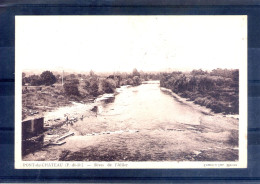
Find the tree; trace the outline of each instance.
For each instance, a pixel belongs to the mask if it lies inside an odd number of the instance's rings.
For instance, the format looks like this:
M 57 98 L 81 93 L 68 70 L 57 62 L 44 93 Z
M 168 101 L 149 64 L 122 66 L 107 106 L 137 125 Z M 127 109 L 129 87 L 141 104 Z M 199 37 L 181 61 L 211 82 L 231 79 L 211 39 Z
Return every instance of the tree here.
M 23 71 L 22 74 L 22 85 L 25 85 L 26 81 L 25 77 L 26 79 L 26 75 Z
M 140 85 L 141 82 L 140 77 L 136 76 L 134 76 L 133 79 L 133 85 L 135 86 Z
M 92 82 L 91 80 L 90 90 L 90 94 L 96 97 L 97 96 L 99 95 L 99 90 L 98 92 L 99 88 L 99 82 L 94 80 Z
M 234 87 L 237 91 L 239 87 L 239 70 L 234 70 L 232 73 L 232 78 L 233 82 L 231 83 L 231 87 Z
M 134 75 L 132 76 L 136 76 L 140 77 L 140 74 L 136 68 L 134 68 L 132 74 Z
M 91 71 L 90 69 L 90 73 L 89 73 L 92 78 L 95 74 L 92 69 Z
M 40 75 L 42 82 L 42 84 L 46 85 L 50 85 L 54 84 L 57 80 L 53 73 L 49 71 L 45 71 Z
M 76 75 L 75 74 L 71 74 L 70 73 L 69 78 L 72 79 L 76 78 Z
M 234 70 L 232 73 L 232 79 L 234 82 L 238 82 L 239 80 L 239 70 Z
M 84 89 L 88 90 L 89 89 L 91 85 L 90 80 L 86 80 L 85 83 Z
M 202 70 L 202 69 L 197 70 L 195 69 L 190 73 L 193 75 L 203 75 L 207 74 L 207 72 Z
M 28 77 L 28 83 L 29 81 L 30 85 L 35 86 L 42 85 L 43 81 L 42 83 L 42 78 L 38 75 L 32 75 Z

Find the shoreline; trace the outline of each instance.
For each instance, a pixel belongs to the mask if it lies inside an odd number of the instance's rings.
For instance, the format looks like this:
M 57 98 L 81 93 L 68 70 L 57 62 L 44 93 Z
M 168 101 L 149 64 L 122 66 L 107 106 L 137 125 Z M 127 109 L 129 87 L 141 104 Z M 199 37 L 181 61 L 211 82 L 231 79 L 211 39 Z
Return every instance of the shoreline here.
M 166 92 L 170 94 L 172 96 L 178 101 L 179 101 L 179 102 L 192 107 L 195 109 L 199 110 L 200 111 L 204 114 L 211 115 L 209 116 L 215 115 L 219 115 L 225 117 L 237 119 L 239 119 L 239 114 L 228 114 L 218 113 L 212 112 L 212 110 L 211 109 L 201 105 L 193 103 L 195 102 L 191 100 L 189 100 L 186 98 L 182 97 L 175 93 L 171 91 L 171 90 L 164 87 L 160 87 L 160 90 L 164 92 Z

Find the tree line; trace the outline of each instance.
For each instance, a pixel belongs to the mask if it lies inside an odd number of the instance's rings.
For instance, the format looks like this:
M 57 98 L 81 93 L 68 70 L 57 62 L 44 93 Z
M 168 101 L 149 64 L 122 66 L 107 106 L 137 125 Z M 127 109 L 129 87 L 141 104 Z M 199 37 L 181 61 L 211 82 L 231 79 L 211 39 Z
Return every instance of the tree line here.
M 162 73 L 160 81 L 160 86 L 170 89 L 174 92 L 183 97 L 193 101 L 197 104 L 205 106 L 212 109 L 213 111 L 217 113 L 221 112 L 226 113 L 237 114 L 239 110 L 239 95 L 238 97 L 239 89 L 239 70 L 215 69 L 210 72 L 205 71 L 201 70 L 194 70 L 189 73 L 176 72 L 168 73 Z
M 64 80 L 63 89 L 65 94 L 70 97 L 74 99 L 78 100 L 87 96 L 91 96 L 95 97 L 102 94 L 107 93 L 114 93 L 116 88 L 119 88 L 120 86 L 127 85 L 136 86 L 141 85 L 142 81 L 151 80 L 159 80 L 159 74 L 150 73 L 146 73 L 142 71 L 138 71 L 137 69 L 133 69 L 132 73 L 120 72 L 116 72 L 112 74 L 106 75 L 99 75 L 95 74 L 95 72 L 91 70 L 88 75 L 84 74 L 68 74 L 65 76 L 63 76 L 63 82 Z M 55 75 L 50 71 L 45 71 L 38 75 L 33 75 L 27 76 L 23 72 L 22 81 L 23 86 L 39 86 L 43 85 L 48 86 L 53 85 L 58 83 L 61 84 L 62 78 L 60 74 Z
M 140 73 L 135 68 L 131 74 L 124 73 L 124 74 L 120 73 L 116 73 L 112 75 L 105 76 L 101 76 L 97 75 L 91 70 L 89 75 L 84 77 L 84 78 L 81 85 L 79 81 L 75 75 L 67 77 L 64 86 L 65 94 L 76 97 L 82 96 L 82 92 L 83 93 L 88 96 L 90 95 L 91 96 L 96 97 L 99 95 L 106 93 L 114 93 L 116 88 L 118 88 L 123 85 L 129 85 L 136 86 L 140 85 L 143 80 Z M 83 89 L 81 94 L 79 89 Z
M 22 83 L 23 85 L 28 84 L 32 86 L 47 85 L 51 85 L 57 82 L 57 79 L 55 75 L 50 71 L 45 71 L 40 74 L 42 75 L 31 75 L 27 77 L 25 73 L 22 74 Z
M 87 74 L 71 74 L 64 76 L 64 84 L 61 88 L 66 96 L 76 100 L 80 100 L 86 97 L 96 97 L 99 95 L 106 93 L 114 93 L 116 88 L 124 85 L 139 86 L 143 81 L 152 80 L 160 80 L 160 86 L 170 89 L 174 92 L 183 97 L 196 103 L 207 107 L 218 113 L 221 112 L 226 113 L 237 114 L 239 111 L 239 70 L 215 69 L 209 72 L 201 70 L 194 70 L 190 72 L 150 73 L 145 72 L 134 69 L 131 73 L 121 72 L 116 72 L 112 74 L 102 75 L 97 75 L 92 70 Z M 55 75 L 50 71 L 45 71 L 38 75 L 33 75 L 27 76 L 23 72 L 22 81 L 23 85 L 36 86 L 44 85 L 48 86 L 56 84 L 61 84 L 61 75 Z

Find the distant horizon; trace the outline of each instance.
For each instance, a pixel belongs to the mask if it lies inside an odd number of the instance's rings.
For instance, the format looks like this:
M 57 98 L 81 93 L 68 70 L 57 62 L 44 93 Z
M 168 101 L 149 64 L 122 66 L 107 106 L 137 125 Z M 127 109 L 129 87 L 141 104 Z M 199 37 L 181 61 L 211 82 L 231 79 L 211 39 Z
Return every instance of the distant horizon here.
M 102 72 L 91 70 L 91 69 L 87 71 L 72 70 L 72 69 L 64 70 L 46 69 L 37 69 L 35 70 L 29 69 L 21 71 L 25 73 L 40 74 L 45 71 L 50 71 L 54 73 L 63 73 L 61 72 L 72 74 L 72 73 L 79 74 L 89 74 L 90 71 L 92 71 L 97 74 L 105 74 L 118 73 L 116 72 L 123 73 L 132 73 L 133 69 L 136 69 L 134 68 L 130 71 L 100 71 Z M 215 69 L 221 69 L 226 70 L 224 69 L 231 70 L 240 70 L 237 68 L 216 68 L 208 70 L 207 70 L 200 68 L 198 69 L 184 70 L 172 69 L 162 70 L 152 71 L 136 70 L 139 72 L 141 71 L 145 73 L 158 73 L 163 72 L 161 73 L 174 72 L 190 72 L 194 70 L 200 70 L 200 69 L 204 71 L 210 72 Z

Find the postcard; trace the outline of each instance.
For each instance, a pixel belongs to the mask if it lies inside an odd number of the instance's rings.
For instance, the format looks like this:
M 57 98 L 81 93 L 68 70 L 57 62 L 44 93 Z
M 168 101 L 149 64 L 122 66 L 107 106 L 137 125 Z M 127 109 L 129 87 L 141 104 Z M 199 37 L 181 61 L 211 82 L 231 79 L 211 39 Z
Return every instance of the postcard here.
M 15 16 L 15 169 L 144 169 L 237 168 L 247 168 L 247 15 L 201 16 L 196 15 L 184 16 L 162 15 L 137 16 L 88 15 L 84 16 Z

